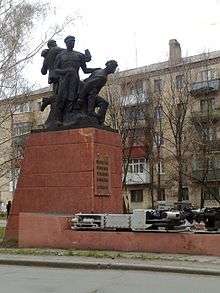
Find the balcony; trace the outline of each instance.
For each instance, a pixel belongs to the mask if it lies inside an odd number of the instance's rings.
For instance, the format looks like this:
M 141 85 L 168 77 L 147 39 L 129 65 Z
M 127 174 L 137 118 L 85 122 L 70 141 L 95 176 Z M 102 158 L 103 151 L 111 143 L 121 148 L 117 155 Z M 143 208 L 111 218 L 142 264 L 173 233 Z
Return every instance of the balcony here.
M 204 122 L 208 120 L 211 121 L 219 120 L 220 118 L 220 109 L 215 109 L 211 110 L 211 109 L 208 111 L 203 111 L 205 112 L 199 111 L 195 111 L 191 113 L 191 118 L 194 123 L 200 123 L 201 121 L 205 121 Z
M 211 141 L 210 146 L 211 151 L 217 152 L 220 151 L 220 139 L 216 139 L 216 140 Z
M 220 79 L 214 79 L 210 80 L 197 82 L 192 83 L 191 88 L 191 95 L 196 96 L 198 95 L 212 93 L 220 90 Z
M 132 94 L 129 94 L 121 96 L 121 100 L 123 105 L 126 107 L 130 107 L 139 105 L 144 104 L 148 104 L 149 102 L 149 98 L 147 94 L 143 92 L 137 93 L 139 92 L 136 92 Z
M 220 181 L 220 169 L 215 169 L 213 170 L 208 170 L 207 179 L 208 182 L 213 181 Z M 192 180 L 194 181 L 198 181 L 196 180 L 202 181 L 204 180 L 203 175 L 204 177 L 203 170 L 193 170 L 192 173 Z
M 128 171 L 126 178 L 126 185 L 130 185 L 143 184 L 149 184 L 150 182 L 150 177 L 149 172 L 145 171 L 142 173 L 129 173 Z

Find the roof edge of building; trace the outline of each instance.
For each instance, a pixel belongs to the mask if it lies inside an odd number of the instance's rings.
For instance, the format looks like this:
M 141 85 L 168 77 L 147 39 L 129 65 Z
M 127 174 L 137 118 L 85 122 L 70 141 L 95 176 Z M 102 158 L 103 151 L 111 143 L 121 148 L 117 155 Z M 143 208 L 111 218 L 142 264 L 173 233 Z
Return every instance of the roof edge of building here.
M 148 65 L 121 71 L 118 73 L 120 77 L 127 77 L 133 75 L 157 71 L 169 68 L 170 67 L 180 66 L 186 64 L 199 62 L 211 59 L 220 58 L 220 50 L 216 50 L 218 51 L 206 52 L 208 53 L 202 53 L 182 58 L 180 62 L 173 65 L 170 64 L 169 61 L 165 61 L 156 63 L 153 63 Z

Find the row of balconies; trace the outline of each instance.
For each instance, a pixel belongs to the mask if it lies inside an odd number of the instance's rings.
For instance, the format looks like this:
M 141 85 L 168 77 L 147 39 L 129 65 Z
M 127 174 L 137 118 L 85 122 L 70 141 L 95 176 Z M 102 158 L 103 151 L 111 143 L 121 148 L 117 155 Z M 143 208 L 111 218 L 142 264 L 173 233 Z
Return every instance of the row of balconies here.
M 203 94 L 207 94 L 219 91 L 220 89 L 220 78 L 216 79 L 211 79 L 203 81 L 198 81 L 191 83 L 190 92 L 192 96 L 195 96 Z M 123 94 L 125 105 L 129 106 L 133 105 L 133 106 L 140 103 L 145 103 L 149 101 L 147 93 L 147 89 L 144 93 L 144 91 L 139 93 L 137 92 L 136 94 L 132 93 L 124 95 Z M 162 93 L 162 89 L 161 88 L 159 92 Z

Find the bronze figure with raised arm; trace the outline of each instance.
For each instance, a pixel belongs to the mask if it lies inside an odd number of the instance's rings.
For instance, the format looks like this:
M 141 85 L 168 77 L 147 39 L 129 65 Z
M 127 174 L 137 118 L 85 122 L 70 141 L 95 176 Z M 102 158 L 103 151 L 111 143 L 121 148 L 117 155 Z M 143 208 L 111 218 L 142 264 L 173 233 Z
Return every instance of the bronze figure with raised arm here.
M 71 111 L 76 103 L 78 97 L 79 85 L 80 84 L 79 71 L 80 67 L 84 73 L 91 73 L 98 68 L 87 68 L 86 63 L 88 61 L 90 54 L 88 50 L 83 54 L 79 52 L 73 50 L 75 43 L 75 36 L 67 36 L 64 41 L 66 45 L 66 50 L 62 51 L 56 58 L 54 68 L 55 73 L 59 78 L 59 85 L 57 101 L 56 106 L 57 113 L 56 118 L 57 116 L 58 122 L 62 123 L 65 112 L 71 112 Z

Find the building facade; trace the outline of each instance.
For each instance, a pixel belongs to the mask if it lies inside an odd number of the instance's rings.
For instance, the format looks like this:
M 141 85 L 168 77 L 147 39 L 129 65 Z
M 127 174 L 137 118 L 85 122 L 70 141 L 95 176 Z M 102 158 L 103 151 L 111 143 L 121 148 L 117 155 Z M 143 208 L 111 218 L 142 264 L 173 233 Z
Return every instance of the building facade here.
M 124 114 L 121 127 L 126 134 L 133 137 L 132 143 L 124 139 L 126 149 L 125 156 L 128 160 L 126 171 L 125 185 L 126 195 L 129 200 L 130 209 L 139 208 L 149 208 L 165 204 L 172 206 L 180 201 L 191 204 L 196 207 L 211 206 L 219 205 L 219 190 L 220 186 L 219 169 L 219 154 L 220 124 L 219 118 L 220 89 L 219 85 L 220 77 L 220 51 L 201 54 L 183 58 L 180 45 L 177 40 L 169 40 L 169 61 L 154 64 L 118 73 L 119 86 L 122 90 L 119 95 L 126 97 L 123 105 L 131 115 Z M 136 135 L 131 129 L 136 129 Z M 129 124 L 127 128 L 125 121 Z

